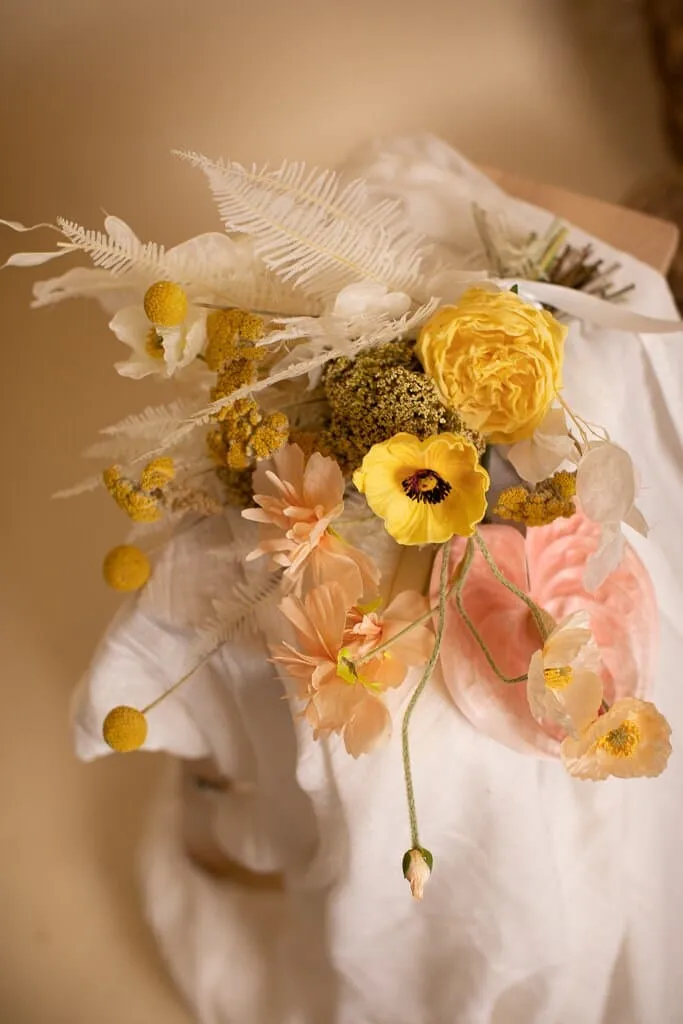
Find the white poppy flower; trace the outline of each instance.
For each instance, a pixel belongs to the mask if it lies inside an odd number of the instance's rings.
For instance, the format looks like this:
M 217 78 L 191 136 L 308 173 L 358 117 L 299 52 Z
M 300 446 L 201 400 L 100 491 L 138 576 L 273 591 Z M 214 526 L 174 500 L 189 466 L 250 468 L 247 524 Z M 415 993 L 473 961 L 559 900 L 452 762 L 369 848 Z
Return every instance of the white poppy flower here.
M 623 448 L 609 441 L 603 441 L 590 446 L 579 462 L 577 472 L 576 491 L 582 510 L 587 517 L 602 526 L 600 541 L 596 550 L 587 561 L 584 583 L 587 590 L 594 592 L 620 564 L 623 554 L 624 541 L 620 526 L 623 522 L 644 536 L 648 535 L 648 526 L 642 514 L 635 504 L 638 491 L 636 471 L 630 456 Z
M 576 455 L 575 445 L 568 432 L 564 410 L 558 407 L 549 408 L 545 417 L 530 438 L 515 444 L 508 450 L 507 457 L 520 477 L 530 484 L 536 484 L 552 475 L 566 461 L 575 461 Z
M 151 325 L 141 305 L 133 305 L 120 310 L 108 325 L 118 339 L 130 347 L 132 355 L 125 361 L 114 365 L 120 375 L 138 379 L 155 373 L 169 377 L 192 362 L 202 350 L 206 341 L 206 310 L 191 310 L 183 324 L 177 327 L 159 329 Z
M 590 628 L 588 614 L 583 610 L 569 615 L 556 626 L 547 638 L 543 647 L 532 656 L 528 671 L 527 686 L 527 698 L 531 712 L 538 721 L 553 720 L 572 735 L 577 735 L 596 719 L 603 696 L 602 683 L 597 673 L 600 662 L 599 652 Z

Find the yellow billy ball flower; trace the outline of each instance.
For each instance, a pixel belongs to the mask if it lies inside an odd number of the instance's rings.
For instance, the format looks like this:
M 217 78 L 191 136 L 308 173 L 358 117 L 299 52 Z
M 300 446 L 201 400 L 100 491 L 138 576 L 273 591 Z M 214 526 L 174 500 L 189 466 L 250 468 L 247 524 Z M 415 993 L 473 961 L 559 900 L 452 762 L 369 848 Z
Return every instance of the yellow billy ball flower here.
M 118 591 L 124 592 L 135 591 L 143 587 L 149 579 L 151 572 L 150 562 L 146 554 L 136 546 L 130 545 L 122 545 L 116 547 L 109 552 L 104 560 L 103 573 L 105 580 L 109 586 Z
M 493 292 L 474 287 L 467 290 L 456 305 L 440 309 L 423 327 L 418 342 L 417 352 L 428 375 L 433 378 L 445 403 L 457 411 L 468 428 L 482 433 L 490 442 L 509 444 L 529 438 L 543 419 L 561 384 L 563 345 L 568 330 L 550 314 L 527 303 L 512 291 Z
M 104 721 L 102 730 L 105 741 L 113 750 L 123 753 L 132 751 L 140 748 L 146 740 L 148 729 L 146 718 L 142 712 L 133 707 L 122 705 L 113 708 L 107 715 Z
M 384 520 L 387 531 L 401 544 L 443 543 L 454 535 L 471 536 L 486 512 L 489 475 L 480 464 L 476 447 L 465 436 L 449 433 L 438 434 L 422 441 L 412 434 L 399 433 L 387 441 L 374 445 L 365 456 L 353 479 L 356 486 L 365 495 L 371 509 Z
M 150 322 L 161 327 L 176 327 L 183 323 L 187 315 L 188 309 L 188 299 L 185 291 L 179 284 L 168 281 L 159 281 L 150 286 L 145 293 L 143 304 L 145 313 Z

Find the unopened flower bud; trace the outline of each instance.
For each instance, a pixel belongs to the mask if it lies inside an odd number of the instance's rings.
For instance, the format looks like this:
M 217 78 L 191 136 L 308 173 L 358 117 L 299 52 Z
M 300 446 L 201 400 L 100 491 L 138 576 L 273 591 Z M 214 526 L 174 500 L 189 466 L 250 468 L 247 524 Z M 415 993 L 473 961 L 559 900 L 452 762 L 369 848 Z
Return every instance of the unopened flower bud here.
M 413 848 L 404 855 L 402 864 L 404 876 L 410 885 L 412 896 L 419 900 L 423 898 L 424 887 L 430 876 L 433 865 L 433 856 L 426 848 Z

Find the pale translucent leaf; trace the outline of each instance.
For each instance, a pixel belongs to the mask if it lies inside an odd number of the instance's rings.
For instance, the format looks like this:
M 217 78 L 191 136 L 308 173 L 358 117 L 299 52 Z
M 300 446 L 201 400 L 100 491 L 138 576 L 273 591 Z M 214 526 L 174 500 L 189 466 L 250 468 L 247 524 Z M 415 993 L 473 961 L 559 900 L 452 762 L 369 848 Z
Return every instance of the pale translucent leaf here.
M 576 485 L 577 496 L 586 515 L 595 522 L 604 523 L 619 523 L 628 515 L 634 504 L 636 496 L 636 477 L 631 457 L 625 450 L 610 442 L 604 442 L 591 447 L 581 459 L 578 466 Z
M 634 505 L 629 512 L 624 518 L 623 522 L 641 535 L 647 538 L 649 531 L 649 527 L 647 522 L 641 511 Z
M 624 549 L 624 540 L 619 523 L 605 523 L 602 528 L 601 536 L 596 551 L 587 559 L 583 582 L 586 590 L 590 593 L 598 589 L 611 573 L 617 569 L 622 561 Z

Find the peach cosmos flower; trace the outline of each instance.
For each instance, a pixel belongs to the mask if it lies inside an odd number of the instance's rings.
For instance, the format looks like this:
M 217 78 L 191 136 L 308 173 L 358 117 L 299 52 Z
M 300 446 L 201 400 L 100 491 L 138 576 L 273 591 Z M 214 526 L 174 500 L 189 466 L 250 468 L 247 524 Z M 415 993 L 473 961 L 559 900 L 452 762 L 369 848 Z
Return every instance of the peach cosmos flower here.
M 625 698 L 615 702 L 609 710 L 594 721 L 577 740 L 568 736 L 561 745 L 561 755 L 566 768 L 571 775 L 581 779 L 602 780 L 611 775 L 621 778 L 659 776 L 666 766 L 671 752 L 670 736 L 672 732 L 667 721 L 652 703 L 632 698 Z
M 268 463 L 260 463 L 254 475 L 254 498 L 260 508 L 243 510 L 242 516 L 265 527 L 258 547 L 247 556 L 247 561 L 269 554 L 275 565 L 285 568 L 285 574 L 300 590 L 304 573 L 309 569 L 315 585 L 334 581 L 342 585 L 347 595 L 347 607 L 364 596 L 368 599 L 376 596 L 379 579 L 379 570 L 370 558 L 330 530 L 331 525 L 344 511 L 344 479 L 338 464 L 331 458 L 314 453 L 307 459 L 299 446 L 295 444 L 283 447 Z
M 334 732 L 342 733 L 347 751 L 356 758 L 387 741 L 391 734 L 391 718 L 381 696 L 386 689 L 402 684 L 410 665 L 419 665 L 429 658 L 432 642 L 429 628 L 425 625 L 416 627 L 380 655 L 359 665 L 356 673 L 342 667 L 340 657 L 348 667 L 424 614 L 428 610 L 427 600 L 416 592 L 402 592 L 387 608 L 383 614 L 347 608 L 344 589 L 337 581 L 311 589 L 303 599 L 293 596 L 286 596 L 279 607 L 295 629 L 297 647 L 285 642 L 274 652 L 274 660 L 283 666 L 295 683 L 297 696 L 307 702 L 302 714 L 313 728 L 315 738 Z

